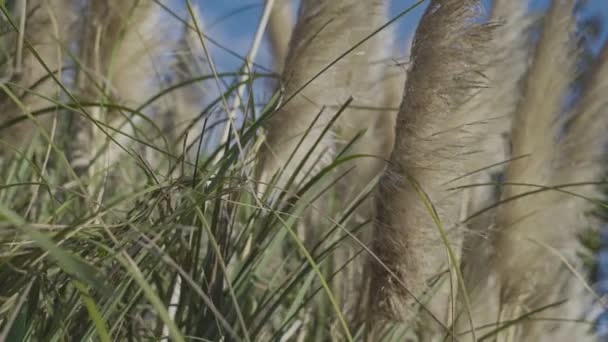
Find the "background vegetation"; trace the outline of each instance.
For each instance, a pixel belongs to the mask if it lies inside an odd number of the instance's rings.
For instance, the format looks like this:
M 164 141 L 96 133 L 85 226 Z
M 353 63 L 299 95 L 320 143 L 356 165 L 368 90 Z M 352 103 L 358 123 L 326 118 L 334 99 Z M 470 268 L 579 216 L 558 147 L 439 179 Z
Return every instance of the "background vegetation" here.
M 329 162 L 319 163 L 323 137 L 334 134 L 330 129 L 351 105 L 350 101 L 328 111 L 328 120 L 301 156 L 288 155 L 293 171 L 280 185 L 292 191 L 276 192 L 276 177 L 260 185 L 257 160 L 266 136 L 264 130 L 271 116 L 288 101 L 279 76 L 285 51 L 275 42 L 276 71 L 255 64 L 257 35 L 247 56 L 239 56 L 207 35 L 196 8 L 187 0 L 181 14 L 157 1 L 86 0 L 1 0 L 2 19 L 0 42 L 0 341 L 129 341 L 152 340 L 197 341 L 311 341 L 364 340 L 371 327 L 357 312 L 366 302 L 345 305 L 354 297 L 344 271 L 354 264 L 363 264 L 371 253 L 361 233 L 371 228 L 375 219 L 361 214 L 375 193 L 376 176 L 345 200 L 338 180 L 353 173 L 349 163 L 364 156 L 347 153 L 363 134 L 344 142 Z M 578 22 L 580 56 L 571 90 L 574 104 L 596 70 L 592 67 L 608 57 L 605 47 L 599 57 L 594 51 L 598 18 L 586 19 Z M 232 72 L 219 74 L 209 54 L 211 44 L 241 59 L 242 65 Z M 414 338 L 416 324 L 409 322 L 390 323 L 375 339 L 390 341 Z M 492 341 L 501 332 L 543 309 L 483 328 L 476 341 Z M 598 226 L 579 236 L 591 250 L 576 250 L 594 267 L 594 250 L 599 248 Z M 314 216 L 320 236 L 313 242 L 302 238 L 302 223 Z M 410 11 L 426 2 L 419 1 L 393 18 L 406 21 Z M 385 63 L 401 74 L 406 69 L 396 57 Z M 335 52 L 336 63 L 352 50 Z M 592 319 L 582 319 L 578 322 L 592 330 Z M 343 245 L 356 251 L 345 259 Z M 267 25 L 262 17 L 259 29 L 261 35 Z M 593 198 L 600 212 L 606 205 Z M 488 184 L 503 189 L 497 180 Z M 309 171 L 308 164 L 322 165 Z M 395 105 L 384 110 L 397 112 Z

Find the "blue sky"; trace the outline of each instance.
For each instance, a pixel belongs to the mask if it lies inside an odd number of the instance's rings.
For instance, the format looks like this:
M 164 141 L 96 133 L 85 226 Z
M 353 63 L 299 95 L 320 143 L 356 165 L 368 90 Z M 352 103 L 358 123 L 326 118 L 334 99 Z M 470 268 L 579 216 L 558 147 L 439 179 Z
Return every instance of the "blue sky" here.
M 198 4 L 208 33 L 217 40 L 244 56 L 249 48 L 263 9 L 264 0 L 191 0 Z M 423 12 L 425 6 L 420 6 L 403 17 L 397 23 L 398 31 L 396 44 L 400 44 L 405 48 L 407 42 L 411 37 L 419 19 Z M 582 15 L 597 15 L 608 19 L 608 0 L 587 0 L 586 10 Z M 240 64 L 239 60 L 214 48 L 214 58 L 219 68 L 232 70 Z M 391 0 L 391 13 L 395 15 L 412 5 L 417 0 Z M 257 57 L 256 62 L 271 69 L 272 63 L 268 47 L 265 43 Z M 548 6 L 549 0 L 531 0 L 530 6 L 531 10 L 540 10 Z M 602 33 L 602 39 L 607 38 L 608 30 L 604 29 Z M 483 0 L 486 9 L 492 0 Z M 295 4 L 299 0 L 294 0 Z

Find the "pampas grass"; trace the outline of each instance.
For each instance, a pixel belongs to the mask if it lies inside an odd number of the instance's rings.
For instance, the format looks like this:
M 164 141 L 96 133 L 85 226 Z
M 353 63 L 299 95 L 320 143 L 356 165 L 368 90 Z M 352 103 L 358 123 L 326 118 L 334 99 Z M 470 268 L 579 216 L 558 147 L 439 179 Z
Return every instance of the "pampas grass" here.
M 21 33 L 10 31 L 0 37 L 2 54 L 0 58 L 2 62 L 1 71 L 2 82 L 8 85 L 11 93 L 19 99 L 17 103 L 4 90 L 0 96 L 0 125 L 9 123 L 14 120 L 26 115 L 22 109 L 31 112 L 47 107 L 52 107 L 59 93 L 60 89 L 37 59 L 32 51 L 27 48 L 22 40 L 28 40 L 50 70 L 60 79 L 63 75 L 67 45 L 73 37 L 73 26 L 75 18 L 74 8 L 69 0 L 30 0 L 17 2 L 15 10 L 15 18 L 19 20 Z M 29 117 L 24 121 L 11 125 L 0 133 L 0 155 L 22 150 L 24 144 L 31 139 L 36 131 L 43 130 L 51 135 L 53 121 L 49 115 L 41 119 L 33 119 Z
M 103 103 L 112 103 L 136 107 L 159 89 L 160 72 L 155 64 L 161 51 L 168 46 L 162 39 L 160 27 L 160 7 L 150 0 L 141 0 L 119 1 L 105 0 L 87 2 L 85 10 L 86 16 L 81 23 L 82 32 L 79 49 L 79 73 L 76 78 L 77 86 L 82 97 L 101 104 L 91 110 L 91 118 L 118 127 L 124 128 L 126 134 L 131 135 L 136 131 L 134 125 L 142 125 L 141 114 L 134 116 L 105 109 Z M 88 118 L 75 117 L 72 130 L 76 139 L 72 149 L 72 166 L 81 174 L 86 170 L 92 175 L 99 171 L 101 166 L 115 163 L 133 143 L 132 139 L 120 133 L 111 139 L 97 129 L 95 124 Z M 97 169 L 88 169 L 97 160 Z
M 517 198 L 531 189 L 517 184 L 533 184 L 539 186 L 556 185 L 554 175 L 559 151 L 557 141 L 559 134 L 558 115 L 564 103 L 564 97 L 574 77 L 576 55 L 572 49 L 572 36 L 574 32 L 573 1 L 555 1 L 546 17 L 541 36 L 535 51 L 533 64 L 528 72 L 524 97 L 515 115 L 512 137 L 513 155 L 528 157 L 510 162 L 505 175 L 506 186 L 503 192 L 503 199 Z M 566 246 L 555 245 L 561 242 L 553 238 L 572 228 L 559 228 L 564 219 L 563 215 L 555 215 L 554 210 L 560 207 L 560 201 L 570 197 L 556 191 L 548 191 L 523 197 L 504 204 L 498 209 L 496 223 L 499 230 L 496 243 L 497 263 L 503 305 L 502 320 L 512 319 L 526 312 L 562 299 L 563 274 L 559 270 L 563 265 L 559 257 L 551 254 L 544 245 L 551 246 L 568 254 L 575 252 L 576 238 L 571 234 Z M 505 331 L 506 338 L 532 338 L 537 341 L 542 335 L 535 331 L 543 325 L 534 321 Z M 541 294 L 536 290 L 539 286 L 545 289 Z M 568 215 L 582 215 L 585 213 L 572 213 Z M 565 257 L 572 261 L 572 255 Z
M 173 149 L 177 153 L 184 145 L 189 148 L 193 145 L 198 137 L 196 133 L 200 125 L 195 124 L 201 110 L 201 106 L 209 99 L 212 92 L 211 87 L 205 82 L 198 82 L 177 89 L 168 100 L 162 103 L 167 107 L 165 113 L 162 117 L 164 124 L 163 128 L 173 145 Z M 196 27 L 203 27 L 198 8 L 193 6 L 194 16 L 190 18 L 189 25 L 184 25 L 175 53 L 176 57 L 172 68 L 174 76 L 173 83 L 187 82 L 194 75 L 200 76 L 211 74 L 208 59 L 200 40 Z M 193 155 L 193 150 L 186 154 Z
M 268 33 L 269 41 L 271 46 L 273 59 L 276 70 L 280 73 L 283 69 L 283 65 L 287 57 L 289 42 L 291 38 L 294 25 L 292 18 L 292 5 L 290 1 L 286 0 L 282 0 L 275 3 L 268 24 Z
M 370 97 L 370 89 L 380 89 L 384 66 L 380 62 L 386 55 L 385 43 L 380 37 L 371 39 L 354 51 L 338 61 L 309 84 L 307 82 L 351 47 L 363 39 L 386 21 L 386 10 L 383 1 L 374 0 L 369 2 L 349 1 L 344 2 L 316 1 L 302 1 L 282 77 L 286 101 L 277 112 L 270 117 L 266 125 L 267 137 L 261 155 L 261 181 L 268 184 L 278 170 L 282 170 L 282 175 L 275 185 L 279 189 L 284 188 L 297 166 L 302 161 L 334 114 L 351 96 L 355 98 L 352 106 L 361 105 L 382 107 L 382 102 Z M 313 175 L 330 162 L 339 150 L 337 146 L 346 144 L 367 127 L 373 127 L 373 123 L 381 117 L 379 112 L 347 108 L 338 120 L 332 134 L 326 134 L 304 165 L 303 170 L 310 170 Z M 296 177 L 296 184 L 302 184 L 302 177 Z M 375 143 L 367 138 L 367 142 Z M 314 121 L 320 112 L 318 120 Z
M 432 0 L 416 32 L 410 62 L 395 61 L 401 40 L 391 26 L 423 0 L 389 20 L 387 0 L 302 0 L 293 34 L 288 1 L 267 1 L 251 47 L 239 70 L 227 73 L 214 57 L 218 42 L 210 35 L 190 2 L 180 9 L 167 2 L 148 0 L 21 0 L 0 8 L 11 25 L 0 38 L 1 105 L 0 218 L 0 329 L 0 340 L 111 340 L 360 341 L 593 341 L 587 308 L 606 305 L 587 282 L 579 238 L 600 222 L 587 213 L 604 204 L 597 188 L 604 173 L 606 114 L 607 46 L 590 68 L 591 77 L 579 78 L 574 0 L 553 0 L 549 12 L 531 16 L 524 1 L 496 0 L 487 21 L 481 14 L 478 0 Z M 256 57 L 266 31 L 274 67 L 262 67 Z
M 498 201 L 499 196 L 497 187 L 493 186 L 481 185 L 495 182 L 498 175 L 503 174 L 509 158 L 519 158 L 509 151 L 510 130 L 514 113 L 520 102 L 523 91 L 521 82 L 528 68 L 529 50 L 529 36 L 532 20 L 528 14 L 525 1 L 497 0 L 493 4 L 489 21 L 496 25 L 490 47 L 492 51 L 488 67 L 485 74 L 488 84 L 475 111 L 486 118 L 478 122 L 486 127 L 491 134 L 487 134 L 481 144 L 484 154 L 483 158 L 478 159 L 475 172 L 464 178 L 467 182 L 480 185 L 465 190 L 469 202 L 462 213 L 461 219 L 465 220 L 470 216 L 486 208 L 490 204 Z M 482 214 L 468 221 L 462 252 L 462 267 L 466 290 L 470 297 L 475 323 L 481 327 L 495 321 L 498 314 L 498 287 L 495 271 L 495 255 L 493 246 L 496 230 L 494 226 L 496 210 L 487 210 Z M 460 327 L 457 331 L 470 331 L 466 309 L 461 297 L 458 323 Z
M 379 184 L 377 221 L 374 236 L 374 250 L 382 264 L 372 261 L 373 270 L 370 305 L 374 313 L 372 319 L 379 324 L 383 318 L 406 321 L 416 316 L 416 304 L 425 303 L 423 297 L 434 288 L 433 294 L 422 315 L 433 317 L 432 322 L 422 329 L 425 333 L 439 329 L 437 323 L 445 325 L 453 318 L 453 303 L 455 299 L 456 279 L 454 268 L 458 266 L 453 254 L 458 255 L 462 241 L 462 230 L 459 224 L 461 193 L 447 191 L 447 185 L 452 179 L 471 171 L 483 154 L 473 149 L 484 137 L 484 129 L 478 125 L 479 113 L 471 109 L 477 102 L 484 80 L 480 75 L 486 70 L 488 47 L 491 36 L 491 26 L 470 23 L 476 15 L 476 1 L 447 1 L 431 1 L 417 30 L 412 50 L 412 64 L 408 74 L 404 99 L 397 118 L 396 141 L 389 165 Z M 442 226 L 436 226 L 432 213 L 422 199 L 427 196 L 433 204 Z
M 269 117 L 265 125 L 267 135 L 259 157 L 262 189 L 295 190 L 331 164 L 335 157 L 345 158 L 357 156 L 353 161 L 344 163 L 326 178 L 326 182 L 337 174 L 343 175 L 336 188 L 337 208 L 346 208 L 347 204 L 361 196 L 384 166 L 384 161 L 392 145 L 392 135 L 395 114 L 385 107 L 396 106 L 397 100 L 387 95 L 393 86 L 400 88 L 394 81 L 401 79 L 399 74 L 390 75 L 387 66 L 390 62 L 392 35 L 389 29 L 383 30 L 346 55 L 340 56 L 382 26 L 388 20 L 386 1 L 305 1 L 301 3 L 295 28 L 291 40 L 281 79 L 281 86 L 284 90 L 284 99 L 278 110 Z M 336 277 L 337 288 L 347 312 L 353 316 L 360 316 L 355 306 L 360 304 L 358 296 L 364 294 L 361 258 L 353 260 L 359 247 L 346 240 L 338 250 L 335 265 L 343 270 Z M 318 209 L 308 213 L 299 228 L 299 236 L 311 246 L 319 242 L 331 211 L 331 198 L 323 196 L 312 205 Z M 371 213 L 364 208 L 367 204 L 357 208 L 358 222 L 364 222 L 371 218 Z M 323 73 L 317 74 L 327 67 Z
M 511 162 L 507 170 L 503 200 L 521 197 L 502 206 L 498 211 L 497 224 L 500 230 L 497 241 L 497 268 L 502 284 L 503 320 L 545 306 L 554 304 L 567 297 L 568 302 L 545 310 L 538 315 L 574 320 L 584 319 L 585 308 L 593 294 L 582 275 L 584 271 L 577 254 L 581 249 L 578 239 L 593 223 L 588 215 L 599 195 L 597 186 L 593 183 L 602 179 L 601 164 L 606 144 L 604 134 L 606 115 L 602 100 L 596 94 L 601 91 L 603 62 L 597 66 L 597 77 L 586 88 L 574 110 L 571 124 L 563 126 L 564 118 L 560 113 L 567 90 L 573 80 L 576 54 L 572 37 L 574 32 L 573 1 L 555 1 L 547 15 L 533 64 L 527 77 L 526 96 L 517 112 L 513 133 L 513 154 L 529 154 L 529 158 Z M 544 341 L 559 339 L 594 340 L 587 325 L 578 323 L 562 324 L 538 322 L 530 319 L 504 333 L 510 338 Z M 585 119 L 595 117 L 593 125 Z M 549 187 L 546 191 L 534 191 L 540 188 Z

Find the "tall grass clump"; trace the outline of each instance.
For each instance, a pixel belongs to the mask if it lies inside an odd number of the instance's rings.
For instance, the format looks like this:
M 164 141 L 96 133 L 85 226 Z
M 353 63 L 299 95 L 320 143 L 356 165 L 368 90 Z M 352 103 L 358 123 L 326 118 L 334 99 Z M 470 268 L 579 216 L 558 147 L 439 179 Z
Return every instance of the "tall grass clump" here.
M 497 335 L 502 340 L 585 340 L 594 338 L 585 314 L 594 296 L 581 267 L 579 238 L 593 222 L 588 220 L 587 212 L 599 202 L 596 186 L 600 181 L 606 140 L 592 132 L 604 129 L 605 109 L 596 97 L 591 103 L 596 112 L 594 129 L 585 134 L 573 122 L 590 122 L 578 118 L 595 115 L 584 114 L 594 91 L 589 87 L 583 92 L 571 115 L 564 114 L 575 78 L 577 54 L 573 48 L 575 40 L 574 2 L 555 0 L 548 11 L 530 63 L 527 52 L 530 42 L 524 2 L 496 2 L 489 23 L 481 24 L 470 18 L 475 2 L 432 1 L 418 28 L 412 51 L 413 64 L 409 70 L 404 100 L 397 120 L 396 143 L 389 165 L 379 185 L 374 250 L 378 256 L 370 262 L 373 271 L 370 306 L 376 306 L 370 318 L 375 327 L 382 328 L 385 321 L 419 321 L 419 338 L 431 341 L 440 336 L 487 339 Z M 510 150 L 500 145 L 505 134 L 509 140 Z M 502 180 L 493 182 L 492 168 Z
M 329 221 L 338 219 L 332 212 L 348 208 L 348 203 L 366 196 L 374 177 L 380 172 L 384 165 L 383 159 L 390 149 L 394 115 L 386 109 L 387 99 L 383 95 L 388 79 L 387 59 L 391 54 L 391 32 L 387 29 L 373 33 L 388 20 L 387 1 L 312 1 L 306 0 L 301 3 L 280 82 L 284 92 L 280 108 L 268 118 L 265 124 L 267 135 L 261 148 L 259 171 L 262 188 L 275 193 L 285 191 L 296 193 L 319 174 L 327 173 L 322 182 L 330 185 L 336 180 L 336 196 L 326 193 L 325 188 L 311 190 L 319 194 L 299 228 L 299 235 L 309 247 L 329 237 L 324 233 Z M 349 238 L 341 244 L 334 268 L 339 269 L 349 264 L 339 275 L 337 291 L 347 305 L 347 311 L 354 313 L 356 303 L 360 303 L 355 293 L 363 293 L 362 258 L 357 258 L 361 248 Z M 362 211 L 371 205 L 364 202 L 352 216 L 360 216 L 359 231 L 364 230 L 363 224 L 371 218 L 371 214 Z M 326 172 L 334 161 L 341 164 L 331 172 Z M 364 240 L 365 232 L 354 232 Z
M 327 216 L 326 228 L 314 243 L 306 246 L 295 232 L 318 194 L 310 194 L 341 161 L 331 161 L 312 175 L 296 194 L 270 201 L 254 180 L 253 166 L 262 138 L 259 133 L 282 103 L 279 91 L 262 104 L 249 94 L 271 74 L 245 68 L 233 73 L 218 73 L 207 59 L 209 41 L 192 5 L 182 14 L 152 1 L 107 1 L 67 2 L 78 20 L 70 20 L 70 40 L 53 40 L 68 75 L 52 77 L 48 73 L 61 68 L 25 33 L 23 54 L 37 56 L 34 62 L 48 65 L 35 78 L 47 79 L 57 89 L 42 108 L 29 108 L 9 91 L 18 84 L 12 78 L 4 92 L 11 116 L 1 116 L 2 142 L 15 143 L 3 134 L 35 119 L 42 119 L 57 111 L 57 128 L 40 122 L 41 135 L 17 143 L 18 151 L 2 152 L 0 202 L 2 273 L 0 312 L 0 340 L 101 340 L 186 339 L 223 340 L 354 339 L 362 330 L 345 311 L 346 294 L 338 300 L 336 279 L 347 260 L 335 261 L 337 251 L 346 238 L 342 230 L 358 203 L 347 201 L 348 208 Z M 225 122 L 213 119 L 227 114 L 240 86 L 247 87 L 240 107 L 242 125 L 231 128 L 226 144 L 214 145 L 212 138 Z M 12 6 L 2 8 L 14 36 L 20 37 L 19 11 Z M 157 31 L 170 17 L 179 37 L 168 39 Z M 361 31 L 369 35 L 387 20 L 383 17 Z M 328 64 L 351 46 L 345 44 L 326 58 Z M 382 82 L 383 60 L 378 62 L 375 82 Z M 348 107 L 342 102 L 327 110 L 340 113 Z M 12 67 L 16 52 L 6 50 L 7 57 Z M 306 173 L 301 166 L 293 169 L 295 175 Z M 219 97 L 212 89 L 221 84 Z M 362 69 L 367 58 L 359 58 Z M 35 21 L 28 19 L 27 31 Z
M 264 0 L 255 36 L 244 57 L 210 35 L 205 21 L 209 3 L 147 0 L 15 0 L 0 2 L 0 294 L 0 341 L 489 341 L 595 341 L 589 309 L 606 305 L 589 283 L 582 244 L 602 218 L 587 214 L 605 206 L 600 189 L 605 155 L 607 58 L 599 56 L 589 63 L 589 77 L 581 77 L 575 0 L 553 0 L 548 10 L 531 14 L 526 1 L 495 0 L 486 19 L 478 0 L 419 0 L 399 13 L 389 13 L 389 0 L 301 0 L 294 24 L 290 0 Z M 394 26 L 422 4 L 427 6 L 406 61 L 394 57 L 408 45 Z M 274 65 L 267 68 L 258 59 L 262 38 L 267 37 Z M 215 54 L 221 50 L 240 64 L 228 71 Z

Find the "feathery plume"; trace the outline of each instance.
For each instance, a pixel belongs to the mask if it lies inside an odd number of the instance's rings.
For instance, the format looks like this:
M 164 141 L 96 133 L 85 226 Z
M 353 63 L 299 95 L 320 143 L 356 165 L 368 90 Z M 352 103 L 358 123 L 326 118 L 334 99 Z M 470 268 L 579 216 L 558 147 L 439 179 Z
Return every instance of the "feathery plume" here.
M 155 63 L 164 45 L 159 27 L 160 8 L 150 0 L 105 0 L 88 2 L 82 37 L 79 48 L 81 69 L 77 77 L 77 84 L 82 94 L 92 100 L 99 99 L 102 103 L 110 98 L 112 102 L 135 108 L 151 95 L 160 83 Z M 86 170 L 92 161 L 92 157 L 107 143 L 107 137 L 100 136 L 101 133 L 93 129 L 94 124 L 83 118 L 76 118 L 73 129 L 76 143 L 72 152 L 74 169 L 79 170 Z M 134 124 L 130 123 L 122 127 L 127 119 L 117 112 L 105 112 L 102 107 L 96 107 L 90 111 L 93 118 L 110 124 L 132 134 Z M 111 142 L 108 151 L 109 162 L 116 161 L 123 150 Z M 117 138 L 121 145 L 128 146 L 132 141 L 121 134 Z M 140 120 L 136 117 L 132 120 L 137 124 Z
M 28 40 L 47 66 L 60 80 L 64 62 L 64 50 L 70 39 L 73 32 L 71 28 L 75 17 L 73 5 L 70 0 L 30 0 L 17 2 L 22 6 L 27 6 L 21 12 L 25 13 L 23 38 Z M 43 97 L 54 99 L 58 96 L 60 89 L 31 51 L 26 47 L 17 43 L 19 38 L 15 31 L 3 35 L 1 43 L 2 53 L 0 60 L 5 60 L 2 72 L 3 82 L 7 81 L 17 86 L 11 88 L 30 112 L 55 105 L 51 102 Z M 1 134 L 0 154 L 3 154 L 7 144 L 18 148 L 30 139 L 35 127 L 33 121 L 27 120 L 4 129 Z M 3 93 L 0 97 L 0 125 L 4 123 L 26 114 L 21 111 L 20 107 Z M 47 115 L 36 119 L 43 129 L 48 128 L 51 117 Z M 21 53 L 16 52 L 21 45 Z
M 194 121 L 200 113 L 205 97 L 209 95 L 210 91 L 205 83 L 199 82 L 178 89 L 173 93 L 167 104 L 166 114 L 162 118 L 164 122 L 163 126 L 166 133 L 171 139 L 175 149 L 183 146 L 183 138 L 187 137 L 186 146 L 190 146 L 197 138 L 196 129 L 186 132 L 189 127 L 194 127 Z M 199 27 L 203 26 L 198 8 L 193 6 L 194 18 L 190 18 L 190 25 L 185 25 L 177 47 L 175 63 L 171 68 L 175 83 L 186 81 L 192 78 L 211 74 L 206 56 L 197 32 L 193 29 L 195 19 Z
M 289 43 L 293 30 L 292 9 L 290 0 L 281 0 L 274 4 L 268 25 L 268 35 L 272 51 L 273 60 L 277 71 L 281 72 L 287 56 Z
M 307 180 L 307 175 L 313 175 L 331 162 L 337 153 L 359 135 L 358 139 L 344 155 L 365 154 L 379 156 L 357 158 L 345 164 L 344 168 L 353 168 L 337 187 L 341 204 L 348 203 L 354 196 L 359 195 L 384 166 L 383 158 L 387 157 L 386 147 L 392 144 L 391 135 L 385 132 L 393 130 L 394 114 L 381 108 L 386 106 L 383 94 L 387 86 L 386 61 L 390 56 L 392 36 L 390 30 L 383 30 L 338 60 L 341 55 L 361 42 L 387 21 L 388 3 L 384 0 L 371 0 L 367 1 L 351 0 L 338 1 L 328 0 L 303 0 L 300 5 L 297 22 L 292 35 L 281 81 L 287 102 L 266 121 L 267 138 L 260 152 L 259 166 L 260 178 L 263 189 L 281 169 L 283 173 L 274 185 L 281 190 L 285 189 L 288 181 L 297 171 L 294 188 Z M 358 295 L 364 295 L 361 260 L 354 260 L 340 274 L 335 283 L 342 287 L 339 292 L 345 295 L 343 302 L 347 312 L 358 315 L 355 306 Z M 299 235 L 310 245 L 318 240 L 322 213 L 307 214 L 299 228 Z M 338 109 L 342 107 L 352 95 L 353 101 L 344 111 L 298 171 L 298 166 L 305 158 Z M 336 252 L 335 263 L 340 266 L 356 254 L 355 248 L 348 242 Z M 327 207 L 318 203 L 327 199 L 323 198 L 315 203 L 320 207 Z M 316 77 L 318 73 L 331 65 L 328 69 Z
M 442 279 L 441 275 L 454 261 L 449 261 L 440 231 L 434 222 L 431 213 L 419 195 L 417 187 L 425 191 L 432 202 L 446 232 L 451 247 L 455 252 L 460 249 L 462 232 L 458 225 L 462 193 L 448 191 L 450 181 L 471 171 L 485 154 L 478 151 L 480 143 L 488 132 L 479 122 L 483 115 L 474 110 L 479 104 L 484 78 L 481 74 L 485 71 L 491 27 L 471 22 L 476 17 L 478 1 L 436 0 L 430 3 L 418 27 L 412 49 L 412 64 L 408 73 L 404 99 L 397 117 L 395 145 L 387 170 L 380 181 L 377 208 L 377 218 L 373 249 L 383 264 L 372 262 L 372 281 L 371 290 L 372 324 L 381 323 L 382 319 L 405 320 L 412 318 L 415 304 L 429 291 L 434 291 L 428 310 L 444 324 L 452 314 L 448 304 L 455 299 L 449 280 Z M 423 329 L 431 331 L 435 328 L 428 326 Z M 385 266 L 398 278 L 394 279 Z
M 528 157 L 513 161 L 507 166 L 505 181 L 512 183 L 545 184 L 551 177 L 557 153 L 556 146 L 558 135 L 557 115 L 561 110 L 563 98 L 573 77 L 575 59 L 572 54 L 571 38 L 574 28 L 571 0 L 567 5 L 558 0 L 553 4 L 546 18 L 540 40 L 536 49 L 533 64 L 528 72 L 525 89 L 525 96 L 515 115 L 512 137 L 513 156 L 524 155 Z M 529 258 L 517 258 L 522 252 L 513 253 L 515 248 L 520 249 L 521 241 L 514 244 L 512 240 L 517 231 L 543 236 L 542 230 L 553 230 L 542 222 L 530 232 L 528 222 L 535 218 L 540 219 L 545 217 L 537 211 L 553 207 L 552 191 L 532 196 L 527 196 L 505 204 L 499 208 L 497 220 L 500 227 L 504 230 L 498 235 L 497 242 L 498 253 L 501 260 L 500 268 L 512 270 L 509 277 L 513 278 L 512 284 L 505 287 L 520 288 L 530 286 L 517 276 L 525 267 L 509 266 L 509 259 L 521 259 L 530 264 Z M 507 185 L 503 191 L 503 200 L 526 192 L 531 189 Z
M 382 146 L 377 149 L 383 154 L 378 154 L 385 159 L 388 159 L 393 149 L 395 137 L 395 124 L 398 110 L 403 98 L 403 92 L 406 81 L 406 77 L 407 73 L 405 69 L 398 65 L 388 65 L 385 71 L 384 82 L 385 108 L 386 112 L 377 120 L 375 128 L 375 140 Z M 378 170 L 379 173 L 385 167 L 385 163 L 382 163 L 382 169 Z M 408 45 L 408 51 L 405 55 L 409 57 L 409 51 L 410 45 Z
M 386 1 L 376 0 L 362 2 L 354 0 L 338 1 L 322 1 L 304 0 L 301 4 L 282 78 L 285 89 L 285 98 L 291 99 L 267 120 L 267 140 L 261 151 L 260 161 L 262 182 L 269 182 L 277 171 L 284 169 L 283 175 L 276 185 L 281 189 L 313 145 L 337 108 L 341 107 L 351 95 L 355 99 L 352 105 L 381 106 L 384 99 L 379 100 L 372 89 L 380 89 L 384 66 L 380 62 L 386 53 L 385 41 L 381 34 L 371 39 L 338 61 L 304 88 L 300 89 L 320 71 L 383 24 L 386 19 Z M 295 183 L 302 181 L 302 175 L 310 170 L 318 171 L 333 158 L 338 143 L 354 139 L 354 132 L 360 132 L 380 119 L 377 111 L 347 109 L 340 118 L 331 135 L 324 136 L 313 154 L 305 164 Z M 303 136 L 322 108 L 323 112 L 309 134 Z M 294 157 L 285 165 L 293 152 Z
M 482 184 L 491 183 L 496 174 L 504 173 L 504 166 L 509 157 L 506 138 L 512 126 L 512 118 L 522 96 L 521 82 L 527 69 L 529 56 L 528 40 L 528 31 L 531 25 L 531 20 L 527 14 L 527 2 L 523 0 L 495 0 L 493 4 L 490 21 L 496 25 L 490 46 L 491 52 L 488 68 L 485 74 L 488 84 L 476 112 L 487 118 L 479 123 L 485 125 L 492 134 L 487 134 L 481 144 L 485 151 L 485 156 L 476 167 L 477 172 L 465 179 L 473 183 Z M 497 282 L 494 271 L 493 248 L 495 211 L 491 210 L 467 222 L 468 230 L 465 234 L 462 253 L 462 267 L 466 290 L 470 297 L 473 317 L 477 325 L 483 326 L 493 322 L 498 316 Z M 466 189 L 468 204 L 461 218 L 464 219 L 498 201 L 498 190 L 490 185 Z M 467 331 L 470 329 L 465 306 L 460 303 L 459 316 L 459 330 Z
M 546 17 L 531 68 L 528 72 L 523 100 L 515 115 L 512 138 L 513 155 L 528 157 L 512 161 L 507 167 L 503 200 L 508 201 L 497 209 L 496 267 L 501 288 L 502 320 L 512 319 L 543 306 L 555 304 L 564 299 L 569 301 L 540 312 L 540 316 L 562 319 L 581 319 L 584 312 L 585 288 L 584 280 L 573 274 L 582 270 L 576 254 L 579 249 L 577 236 L 587 228 L 586 209 L 592 208 L 593 204 L 578 196 L 597 198 L 595 186 L 585 186 L 539 191 L 539 187 L 549 187 L 584 181 L 599 181 L 599 158 L 603 149 L 603 132 L 594 130 L 606 127 L 606 116 L 601 107 L 602 101 L 594 91 L 602 87 L 600 80 L 584 94 L 573 124 L 563 134 L 559 115 L 575 73 L 576 56 L 573 38 L 575 24 L 573 0 L 554 0 Z M 583 341 L 592 339 L 587 324 L 536 321 L 532 318 L 505 330 L 504 334 L 507 339 L 539 341 L 570 340 Z M 592 124 L 585 119 L 596 118 Z M 533 186 L 520 186 L 527 183 Z
M 340 193 L 346 203 L 356 197 L 377 176 L 382 172 L 393 148 L 395 136 L 395 125 L 397 113 L 393 108 L 398 108 L 401 102 L 405 80 L 405 72 L 400 68 L 391 66 L 393 49 L 390 48 L 394 41 L 394 32 L 390 26 L 377 35 L 379 49 L 370 64 L 369 68 L 377 68 L 376 64 L 380 64 L 381 72 L 377 79 L 373 81 L 372 86 L 355 106 L 360 105 L 366 106 L 371 109 L 354 108 L 352 112 L 347 113 L 338 120 L 335 131 L 335 137 L 338 148 L 343 146 L 359 134 L 361 134 L 347 152 L 348 154 L 366 156 L 357 159 L 352 163 L 346 163 L 342 169 L 350 169 L 354 167 L 346 176 L 341 185 Z M 363 205 L 359 206 L 356 215 L 363 221 L 371 219 L 373 215 L 372 201 L 368 201 Z M 381 94 L 384 96 L 377 99 L 372 94 Z

